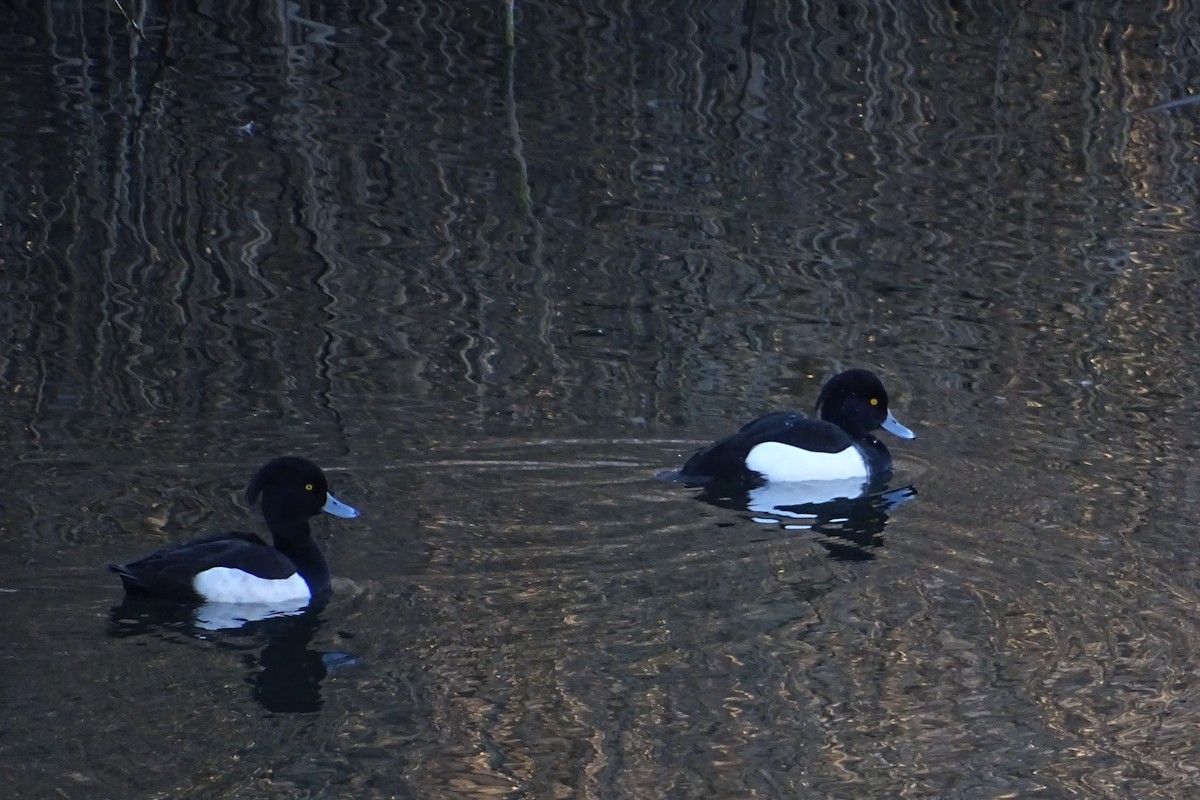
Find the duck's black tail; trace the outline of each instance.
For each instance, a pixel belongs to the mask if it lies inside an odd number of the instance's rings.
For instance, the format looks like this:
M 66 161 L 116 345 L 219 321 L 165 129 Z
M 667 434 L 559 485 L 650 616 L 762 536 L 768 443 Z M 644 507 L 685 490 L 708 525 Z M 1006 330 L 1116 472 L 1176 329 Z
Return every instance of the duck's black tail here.
M 137 577 L 126 565 L 110 563 L 108 569 L 119 576 L 126 591 L 130 593 L 145 593 L 145 586 L 139 581 Z

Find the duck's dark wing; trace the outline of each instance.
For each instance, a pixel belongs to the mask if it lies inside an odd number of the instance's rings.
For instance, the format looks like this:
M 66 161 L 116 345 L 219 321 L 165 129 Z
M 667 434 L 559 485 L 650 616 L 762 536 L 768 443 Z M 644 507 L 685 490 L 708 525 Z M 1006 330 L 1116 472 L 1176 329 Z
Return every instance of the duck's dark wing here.
M 748 423 L 735 433 L 700 450 L 687 461 L 679 473 L 682 478 L 699 482 L 709 481 L 716 477 L 736 477 L 741 480 L 755 480 L 758 476 L 745 468 L 746 457 L 755 446 L 770 441 L 779 442 L 815 452 L 837 453 L 853 445 L 853 441 L 847 433 L 831 423 L 813 419 L 795 411 L 780 411 L 763 416 Z
M 205 570 L 221 566 L 232 566 L 261 578 L 274 579 L 286 579 L 296 571 L 295 564 L 256 535 L 243 533 L 223 533 L 163 548 L 139 559 L 125 564 L 110 564 L 109 569 L 119 575 L 127 592 L 180 600 L 199 600 L 192 584 L 194 577 Z

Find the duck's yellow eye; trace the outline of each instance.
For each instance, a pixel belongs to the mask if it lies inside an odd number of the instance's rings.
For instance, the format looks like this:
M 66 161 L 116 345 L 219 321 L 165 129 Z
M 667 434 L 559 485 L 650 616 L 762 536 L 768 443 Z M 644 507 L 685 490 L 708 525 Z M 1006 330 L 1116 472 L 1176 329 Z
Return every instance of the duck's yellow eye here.
M 876 406 L 879 404 L 879 400 L 876 398 L 871 398 L 869 401 L 871 406 Z
M 310 492 L 314 490 L 314 485 L 310 483 L 305 486 L 306 491 L 310 491 Z

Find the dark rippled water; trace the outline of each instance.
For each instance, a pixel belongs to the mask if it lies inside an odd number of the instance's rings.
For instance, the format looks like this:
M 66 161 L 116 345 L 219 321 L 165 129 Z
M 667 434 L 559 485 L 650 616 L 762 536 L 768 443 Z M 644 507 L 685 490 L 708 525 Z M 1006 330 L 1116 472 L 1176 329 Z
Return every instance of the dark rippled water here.
M 115 3 L 29 2 L 0 21 L 0 374 L 6 454 L 0 498 L 0 767 L 10 797 L 1195 797 L 1200 731 L 1197 426 L 1198 249 L 1196 2 L 1150 4 L 516 3 L 514 50 L 505 50 L 503 3 L 124 5 L 145 31 L 140 40 Z M 259 525 L 238 494 L 256 465 L 282 452 L 313 456 L 363 517 L 318 523 L 336 575 L 332 601 L 305 614 L 219 630 L 204 614 L 129 606 L 103 565 L 206 530 Z M 878 370 L 915 442 L 890 440 L 898 474 L 864 500 L 816 506 L 770 497 L 709 496 L 655 479 L 702 443 L 771 408 L 810 407 L 823 379 L 848 365 Z

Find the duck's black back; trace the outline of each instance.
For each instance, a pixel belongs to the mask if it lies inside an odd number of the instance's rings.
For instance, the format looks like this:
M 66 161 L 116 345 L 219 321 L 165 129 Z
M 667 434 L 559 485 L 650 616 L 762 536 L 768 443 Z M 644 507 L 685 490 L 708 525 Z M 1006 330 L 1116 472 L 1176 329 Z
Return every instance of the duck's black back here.
M 119 575 L 127 592 L 170 599 L 192 601 L 200 600 L 194 589 L 193 580 L 197 574 L 214 567 L 231 566 L 261 578 L 272 579 L 286 579 L 296 571 L 295 565 L 277 550 L 269 546 L 258 535 L 234 532 L 215 535 L 163 548 L 135 561 L 123 565 L 109 564 L 110 570 Z
M 814 452 L 837 453 L 854 444 L 850 436 L 835 425 L 808 417 L 796 411 L 778 411 L 758 418 L 748 423 L 735 433 L 701 449 L 686 462 L 678 474 L 685 479 L 705 483 L 717 478 L 755 482 L 760 477 L 746 468 L 745 460 L 753 448 L 766 442 L 778 442 Z

